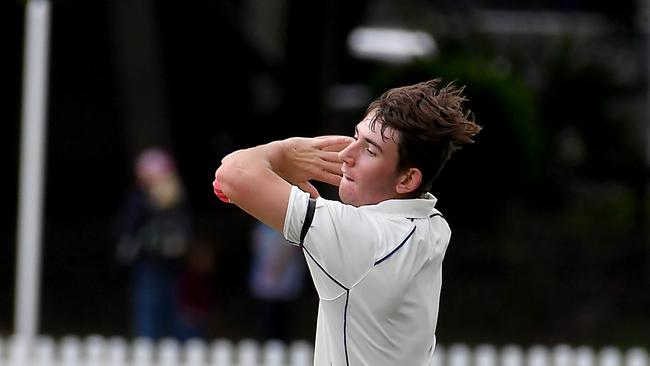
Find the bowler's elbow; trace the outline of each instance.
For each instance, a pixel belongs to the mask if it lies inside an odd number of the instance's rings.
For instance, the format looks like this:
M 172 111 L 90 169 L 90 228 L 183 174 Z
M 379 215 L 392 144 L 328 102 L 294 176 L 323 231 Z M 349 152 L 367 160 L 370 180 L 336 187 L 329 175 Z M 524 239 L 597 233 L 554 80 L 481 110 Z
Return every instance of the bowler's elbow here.
M 231 202 L 236 202 L 239 195 L 239 191 L 242 189 L 241 185 L 244 180 L 243 175 L 246 173 L 243 169 L 230 162 L 224 162 L 217 170 L 215 174 L 215 179 L 219 184 L 222 194 L 226 196 Z
M 283 226 L 291 190 L 291 186 L 262 162 L 252 159 L 226 159 L 216 171 L 215 176 L 222 194 L 227 197 L 227 201 L 234 204 L 259 220 L 274 228 L 281 231 Z

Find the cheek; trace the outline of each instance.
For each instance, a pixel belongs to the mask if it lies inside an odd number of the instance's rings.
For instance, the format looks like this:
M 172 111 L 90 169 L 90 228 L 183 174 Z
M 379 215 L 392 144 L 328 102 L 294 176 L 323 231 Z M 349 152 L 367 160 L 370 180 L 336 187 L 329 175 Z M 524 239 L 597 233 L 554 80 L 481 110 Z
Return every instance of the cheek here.
M 395 179 L 394 171 L 387 166 L 389 165 L 382 161 L 378 160 L 374 161 L 368 166 L 367 175 L 372 180 L 376 180 L 378 185 L 381 184 L 381 185 L 391 183 Z
M 393 188 L 394 175 L 391 170 L 386 168 L 385 164 L 381 164 L 378 162 L 372 162 L 374 163 L 366 167 L 365 174 L 363 174 L 363 184 L 365 188 L 369 191 L 376 192 L 385 192 Z

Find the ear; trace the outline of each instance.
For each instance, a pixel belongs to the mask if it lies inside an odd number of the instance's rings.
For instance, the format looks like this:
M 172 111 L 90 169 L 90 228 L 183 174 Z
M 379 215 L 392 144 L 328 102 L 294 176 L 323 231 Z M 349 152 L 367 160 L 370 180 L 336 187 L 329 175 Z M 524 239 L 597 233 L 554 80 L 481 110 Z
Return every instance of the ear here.
M 399 180 L 396 186 L 396 192 L 400 194 L 406 194 L 410 193 L 414 191 L 419 187 L 422 182 L 422 174 L 420 170 L 416 168 L 410 167 L 403 173 L 399 174 Z

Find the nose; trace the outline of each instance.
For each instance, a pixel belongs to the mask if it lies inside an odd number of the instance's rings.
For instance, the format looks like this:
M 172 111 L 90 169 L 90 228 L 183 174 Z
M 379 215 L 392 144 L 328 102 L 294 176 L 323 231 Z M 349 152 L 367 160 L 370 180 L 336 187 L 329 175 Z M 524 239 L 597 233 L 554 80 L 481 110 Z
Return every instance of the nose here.
M 352 142 L 352 143 L 338 153 L 339 158 L 347 165 L 351 166 L 354 164 L 353 151 L 356 142 Z

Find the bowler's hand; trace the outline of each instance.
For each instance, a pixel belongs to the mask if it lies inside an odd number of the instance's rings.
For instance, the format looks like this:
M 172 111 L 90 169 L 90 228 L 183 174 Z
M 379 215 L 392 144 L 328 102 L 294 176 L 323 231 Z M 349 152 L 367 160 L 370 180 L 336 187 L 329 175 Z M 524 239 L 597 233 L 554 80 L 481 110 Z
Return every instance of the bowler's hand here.
M 319 193 L 308 180 L 315 180 L 336 186 L 340 185 L 342 177 L 342 162 L 337 154 L 355 140 L 351 137 L 343 136 L 322 136 L 314 138 L 291 138 L 281 141 L 283 155 L 280 165 L 274 168 L 279 175 L 289 182 L 310 193 L 311 197 L 318 197 Z

